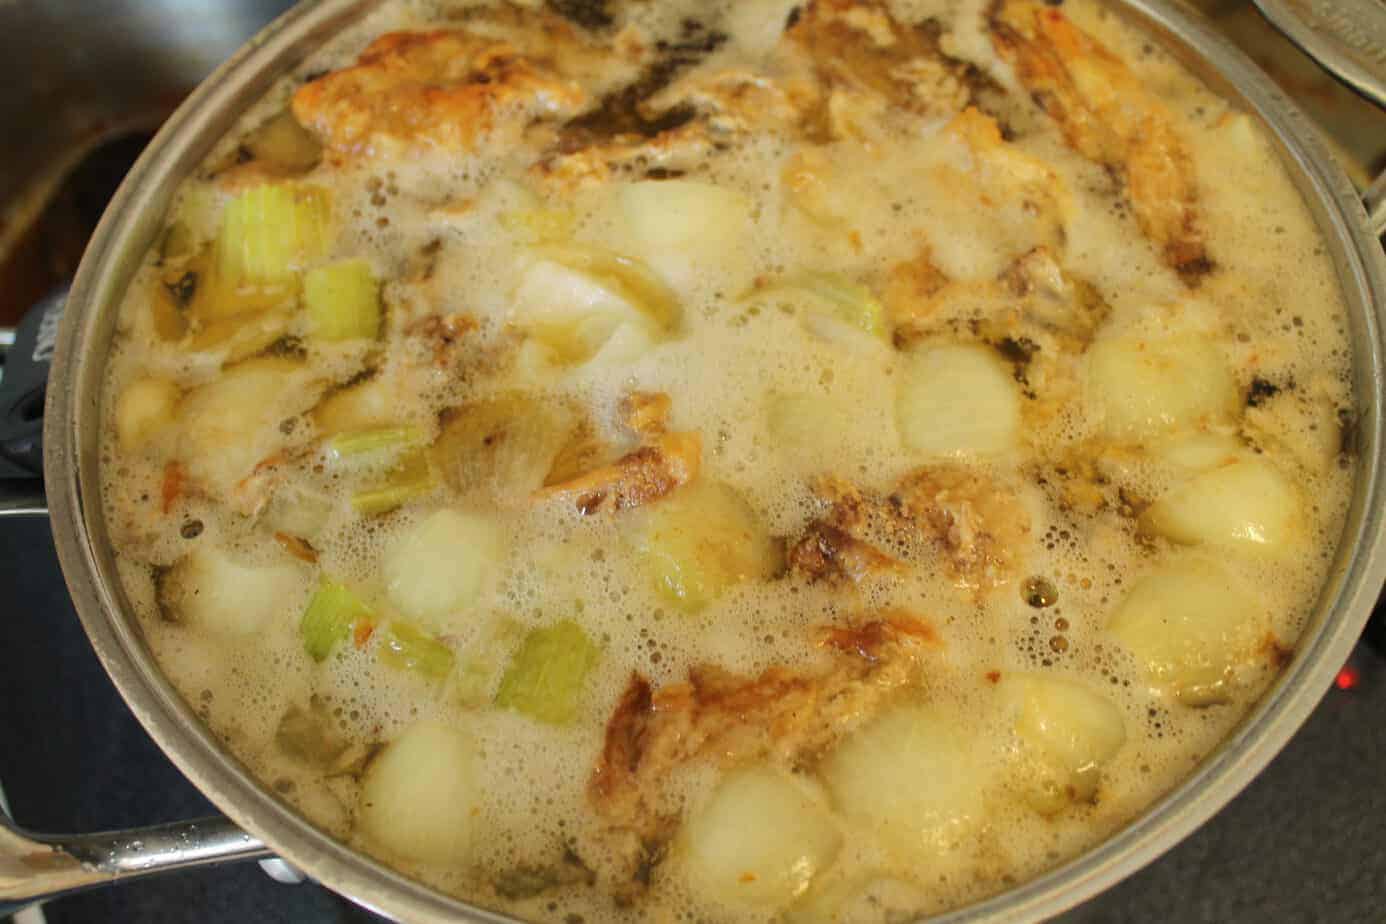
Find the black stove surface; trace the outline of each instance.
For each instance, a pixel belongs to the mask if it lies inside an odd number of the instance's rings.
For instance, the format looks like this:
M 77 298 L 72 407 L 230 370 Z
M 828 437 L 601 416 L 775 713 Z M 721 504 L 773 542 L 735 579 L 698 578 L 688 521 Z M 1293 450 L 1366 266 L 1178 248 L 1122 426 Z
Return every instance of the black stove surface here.
M 1354 660 L 1361 674 L 1354 690 L 1332 690 L 1288 747 L 1251 786 L 1202 829 L 1143 871 L 1060 919 L 1067 924 L 1178 922 L 1185 924 L 1386 921 L 1386 679 L 1386 659 L 1364 644 Z M 84 831 L 176 820 L 215 811 L 160 752 L 125 707 L 91 651 L 64 586 L 46 521 L 0 521 L 0 599 L 6 601 L 0 631 L 0 779 L 18 823 L 38 831 Z M 43 908 L 50 924 L 97 922 L 366 922 L 380 920 L 316 884 L 284 885 L 273 881 L 252 862 L 184 872 L 61 898 Z

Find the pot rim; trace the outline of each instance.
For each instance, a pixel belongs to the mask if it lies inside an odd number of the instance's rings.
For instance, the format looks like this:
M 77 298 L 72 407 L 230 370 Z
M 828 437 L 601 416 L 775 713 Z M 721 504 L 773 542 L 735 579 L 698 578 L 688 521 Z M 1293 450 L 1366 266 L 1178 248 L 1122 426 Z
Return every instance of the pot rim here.
M 138 720 L 185 775 L 233 820 L 311 876 L 362 905 L 397 920 L 505 922 L 512 919 L 445 896 L 317 829 L 267 789 L 221 746 L 159 671 L 133 620 L 125 618 L 110 543 L 106 541 L 98 479 L 102 364 L 81 359 L 107 356 L 117 311 L 130 277 L 160 229 L 172 192 L 246 108 L 323 41 L 382 0 L 322 0 L 300 4 L 268 26 L 197 88 L 160 130 L 117 191 L 92 238 L 70 291 L 50 376 L 45 423 L 45 474 L 55 543 L 73 602 L 103 666 Z M 1382 316 L 1386 309 L 1386 256 L 1369 231 L 1358 194 L 1330 156 L 1312 124 L 1239 50 L 1171 0 L 1113 0 L 1218 92 L 1261 119 L 1332 250 L 1349 313 L 1359 424 L 1359 447 L 1353 501 L 1315 618 L 1305 629 L 1292 662 L 1237 728 L 1190 776 L 1117 833 L 1055 869 L 1012 889 L 936 918 L 951 924 L 989 920 L 1038 920 L 1060 913 L 1140 869 L 1185 837 L 1234 797 L 1275 756 L 1313 710 L 1356 641 L 1386 576 L 1381 483 L 1386 372 L 1383 368 Z

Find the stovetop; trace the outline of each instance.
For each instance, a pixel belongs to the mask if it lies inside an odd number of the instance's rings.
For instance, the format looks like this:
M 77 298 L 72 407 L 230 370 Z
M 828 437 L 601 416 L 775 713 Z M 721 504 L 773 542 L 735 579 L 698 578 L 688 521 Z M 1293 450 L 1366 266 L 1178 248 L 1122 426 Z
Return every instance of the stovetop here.
M 1180 922 L 1187 924 L 1386 921 L 1386 669 L 1386 656 L 1363 644 L 1354 658 L 1356 687 L 1330 692 L 1297 736 L 1254 783 L 1208 824 L 1151 866 L 1060 919 L 1065 924 Z M 0 641 L 0 774 L 17 822 L 42 831 L 84 831 L 170 821 L 215 811 L 158 750 L 119 698 L 88 645 L 63 583 L 45 520 L 0 521 L 0 585 L 5 602 Z M 49 924 L 101 922 L 294 922 L 371 922 L 381 920 L 316 884 L 287 885 L 274 882 L 254 862 L 173 874 L 58 899 L 43 907 Z M 1386 637 L 1386 612 L 1378 611 L 1372 631 Z

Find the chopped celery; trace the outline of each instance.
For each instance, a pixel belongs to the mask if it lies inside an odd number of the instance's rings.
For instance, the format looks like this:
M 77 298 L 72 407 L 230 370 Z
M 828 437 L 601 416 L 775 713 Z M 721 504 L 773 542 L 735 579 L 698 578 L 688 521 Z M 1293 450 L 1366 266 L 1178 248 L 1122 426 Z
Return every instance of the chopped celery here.
M 678 298 L 665 282 L 643 261 L 591 245 L 547 243 L 534 248 L 534 255 L 591 277 L 634 305 L 667 332 L 678 327 L 681 316 Z
M 328 656 L 335 645 L 348 637 L 354 624 L 360 620 L 373 620 L 375 613 L 351 591 L 340 583 L 324 581 L 308 604 L 300 624 L 300 634 L 303 638 L 306 652 L 316 661 L 322 661 Z
M 328 449 L 334 459 L 343 459 L 390 450 L 400 450 L 408 447 L 421 445 L 424 440 L 423 432 L 416 426 L 404 425 L 356 430 L 338 433 L 328 441 Z
M 765 288 L 751 293 L 750 299 L 757 300 L 768 297 L 791 298 L 798 302 L 797 296 L 808 294 L 816 304 L 817 312 L 877 337 L 884 337 L 886 333 L 883 305 L 869 289 L 834 272 L 804 271 L 790 276 Z
M 226 203 L 216 246 L 216 268 L 224 284 L 230 286 L 283 284 L 291 280 L 298 268 L 323 255 L 330 243 L 329 232 L 330 207 L 327 191 L 316 187 L 287 184 L 267 184 L 252 188 Z
M 348 259 L 313 269 L 305 275 L 303 297 L 311 332 L 318 339 L 332 341 L 359 338 L 373 339 L 378 335 L 381 319 L 378 285 L 367 262 L 362 259 Z
M 379 515 L 395 509 L 407 502 L 428 493 L 434 486 L 433 476 L 425 454 L 420 451 L 408 454 L 392 472 L 384 484 L 354 494 L 351 499 L 352 506 L 359 513 L 365 515 Z
M 186 257 L 165 266 L 161 278 L 167 293 L 175 306 L 202 327 L 233 319 L 239 323 L 252 314 L 291 305 L 297 297 L 297 280 L 290 279 L 269 284 L 246 285 L 233 280 L 228 281 L 217 269 L 215 247 L 207 246 Z
M 516 710 L 548 724 L 565 724 L 575 717 L 579 698 L 587 675 L 595 665 L 600 652 L 578 625 L 570 620 L 563 620 L 551 626 L 530 631 L 505 672 L 495 699 L 497 705 Z
M 492 693 L 501 674 L 506 653 L 518 645 L 523 637 L 520 625 L 510 618 L 501 618 L 487 630 L 483 637 L 477 641 L 468 654 L 459 665 L 453 683 L 454 698 L 464 707 L 475 708 L 490 704 L 493 699 Z
M 297 303 L 299 280 L 295 277 L 271 283 L 251 284 L 227 277 L 217 267 L 215 254 L 210 249 L 195 256 L 184 264 L 184 277 L 195 276 L 195 284 L 185 307 L 189 319 L 195 321 L 200 333 L 205 333 L 213 328 L 232 329 L 245 325 L 270 311 L 285 317 Z
M 288 312 L 279 309 L 248 313 L 203 324 L 184 341 L 185 348 L 194 352 L 218 350 L 223 352 L 223 362 L 230 364 L 265 351 L 289 332 L 290 318 Z
M 386 627 L 379 650 L 379 656 L 382 662 L 394 668 L 415 672 L 432 681 L 440 681 L 446 678 L 453 668 L 455 657 L 451 649 L 436 639 L 409 623 L 400 621 L 393 621 Z

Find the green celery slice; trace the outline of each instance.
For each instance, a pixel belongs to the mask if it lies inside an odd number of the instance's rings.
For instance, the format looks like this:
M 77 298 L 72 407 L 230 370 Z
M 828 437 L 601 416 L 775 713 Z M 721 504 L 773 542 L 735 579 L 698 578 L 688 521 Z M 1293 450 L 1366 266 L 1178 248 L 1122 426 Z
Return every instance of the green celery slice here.
M 322 256 L 329 246 L 330 205 L 327 192 L 319 187 L 289 184 L 265 184 L 250 189 L 228 202 L 224 209 L 216 247 L 216 267 L 224 283 L 233 286 L 282 284 L 291 281 L 303 265 Z
M 375 339 L 378 335 L 381 323 L 381 311 L 378 284 L 367 261 L 360 259 L 349 259 L 314 268 L 305 275 L 303 297 L 311 334 L 320 340 L 333 341 L 362 338 Z
M 502 678 L 495 700 L 496 705 L 518 711 L 547 724 L 561 725 L 572 721 L 587 677 L 599 658 L 600 650 L 577 624 L 570 620 L 563 620 L 551 626 L 532 630 L 528 633 Z
M 431 469 L 425 454 L 420 450 L 408 454 L 391 473 L 386 483 L 355 493 L 350 500 L 354 510 L 362 515 L 371 516 L 383 514 L 393 510 L 412 500 L 429 493 L 435 485 Z
M 458 703 L 469 708 L 488 706 L 493 702 L 492 692 L 501 676 L 506 653 L 519 645 L 523 638 L 522 627 L 511 618 L 501 618 L 489 628 L 459 665 L 457 674 L 453 682 L 453 694 Z
M 325 580 L 312 598 L 304 612 L 300 625 L 300 631 L 307 653 L 316 661 L 321 662 L 328 656 L 335 645 L 348 637 L 354 624 L 360 620 L 373 620 L 375 613 L 349 589 L 340 583 Z
M 417 426 L 406 425 L 400 426 L 360 429 L 335 434 L 328 442 L 328 449 L 334 459 L 342 459 L 389 450 L 401 449 L 410 446 L 420 446 L 424 441 L 423 431 Z
M 451 671 L 455 661 L 454 653 L 446 645 L 409 623 L 400 621 L 392 621 L 386 628 L 379 651 L 380 660 L 394 668 L 415 672 L 432 681 L 442 681 Z

